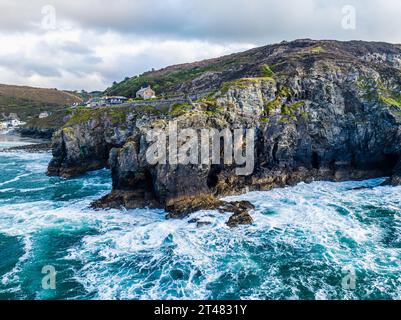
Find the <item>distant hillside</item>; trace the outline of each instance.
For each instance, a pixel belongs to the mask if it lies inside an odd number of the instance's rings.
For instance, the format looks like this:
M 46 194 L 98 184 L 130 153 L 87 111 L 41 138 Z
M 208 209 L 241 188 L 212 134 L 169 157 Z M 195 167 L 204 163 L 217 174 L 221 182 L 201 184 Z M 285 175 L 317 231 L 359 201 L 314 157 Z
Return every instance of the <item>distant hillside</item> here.
M 148 72 L 141 75 L 126 79 L 119 83 L 115 83 L 104 92 L 110 95 L 121 95 L 129 97 L 134 97 L 137 90 L 146 85 L 151 85 L 156 92 L 158 96 L 183 94 L 204 91 L 211 91 L 219 88 L 223 82 L 231 81 L 243 78 L 263 76 L 270 71 L 265 68 L 266 64 L 275 73 L 290 73 L 300 65 L 313 64 L 315 60 L 323 59 L 328 60 L 340 60 L 361 62 L 361 59 L 370 59 L 374 63 L 381 59 L 383 54 L 400 54 L 401 46 L 385 43 L 354 41 L 345 42 L 335 41 L 318 41 L 306 39 L 260 47 L 243 52 L 212 59 L 191 63 L 171 66 L 160 70 Z M 371 56 L 372 51 L 376 54 Z
M 67 106 L 75 102 L 83 102 L 82 98 L 72 93 L 55 89 L 50 89 L 36 88 L 24 86 L 4 85 L 0 85 L 0 119 L 4 115 L 8 116 L 11 113 L 16 113 L 22 120 L 26 120 L 32 117 L 35 117 L 44 111 L 55 111 L 63 109 Z

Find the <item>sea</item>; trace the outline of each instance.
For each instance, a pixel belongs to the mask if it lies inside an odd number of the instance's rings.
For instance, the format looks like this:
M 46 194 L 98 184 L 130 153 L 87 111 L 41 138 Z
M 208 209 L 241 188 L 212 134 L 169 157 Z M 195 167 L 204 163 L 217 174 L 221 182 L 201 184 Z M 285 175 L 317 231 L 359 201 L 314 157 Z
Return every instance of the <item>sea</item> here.
M 8 135 L 0 135 L 0 244 L 0 300 L 51 299 L 89 300 L 210 299 L 224 300 L 229 299 L 280 300 L 401 299 L 401 187 L 380 186 L 386 177 L 365 181 L 301 183 L 295 186 L 226 198 L 226 200 L 248 200 L 257 207 L 251 214 L 255 222 L 251 225 L 229 228 L 226 224 L 230 214 L 222 214 L 215 211 L 200 211 L 183 220 L 166 220 L 164 211 L 147 209 L 95 211 L 89 208 L 91 202 L 108 193 L 112 188 L 110 171 L 105 169 L 93 172 L 69 180 L 46 176 L 47 165 L 51 157 L 51 153 L 30 153 L 23 151 L 6 151 L 10 147 L 35 143 L 36 141 Z M 207 223 L 198 225 L 190 222 L 195 218 Z

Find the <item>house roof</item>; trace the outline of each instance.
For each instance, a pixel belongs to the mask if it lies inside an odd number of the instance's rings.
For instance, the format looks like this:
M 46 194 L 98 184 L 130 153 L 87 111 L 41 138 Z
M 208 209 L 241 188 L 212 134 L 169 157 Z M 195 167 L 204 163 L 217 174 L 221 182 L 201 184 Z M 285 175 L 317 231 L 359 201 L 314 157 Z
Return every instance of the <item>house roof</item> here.
M 108 97 L 114 99 L 126 100 L 129 99 L 123 96 L 111 96 L 113 97 Z
M 142 93 L 149 89 L 153 91 L 149 85 L 148 87 L 142 88 L 141 89 L 136 92 L 138 93 Z
M 128 98 L 121 96 L 105 96 L 100 99 L 104 100 L 111 99 L 116 99 L 125 100 Z

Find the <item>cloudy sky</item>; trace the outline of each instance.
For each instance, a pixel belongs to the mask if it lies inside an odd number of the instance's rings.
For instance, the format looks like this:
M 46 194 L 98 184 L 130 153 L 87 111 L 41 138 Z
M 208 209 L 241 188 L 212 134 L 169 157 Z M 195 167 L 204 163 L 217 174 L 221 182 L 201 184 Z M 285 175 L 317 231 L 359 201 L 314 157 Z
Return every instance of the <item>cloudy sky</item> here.
M 376 40 L 401 43 L 401 2 L 396 0 L 114 0 L 0 0 L 0 83 L 18 84 L 65 89 L 103 90 L 113 82 L 156 68 L 218 56 L 266 44 L 302 38 L 347 40 L 351 39 Z

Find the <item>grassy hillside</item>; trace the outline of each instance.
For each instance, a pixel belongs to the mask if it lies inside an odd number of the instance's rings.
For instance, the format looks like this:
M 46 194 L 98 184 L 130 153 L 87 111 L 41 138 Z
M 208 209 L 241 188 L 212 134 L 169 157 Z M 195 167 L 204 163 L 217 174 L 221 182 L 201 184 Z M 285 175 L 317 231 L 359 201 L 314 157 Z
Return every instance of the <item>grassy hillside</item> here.
M 63 109 L 63 110 L 56 111 L 49 116 L 50 117 L 42 118 L 34 117 L 28 120 L 27 124 L 23 127 L 27 128 L 46 129 L 51 129 L 56 130 L 63 126 L 65 123 L 64 119 L 68 115 L 68 111 L 67 109 Z
M 210 75 L 214 74 L 223 75 L 222 79 L 225 78 L 230 81 L 236 75 L 227 73 L 236 73 L 237 69 L 249 64 L 257 58 L 253 55 L 257 53 L 254 49 L 246 52 L 192 63 L 170 66 L 161 70 L 146 72 L 141 75 L 128 78 L 119 83 L 114 83 L 112 87 L 108 88 L 104 93 L 110 95 L 121 95 L 129 97 L 135 97 L 136 92 L 143 86 L 151 85 L 158 96 L 166 96 L 192 92 L 192 87 L 188 85 L 191 81 L 200 77 L 205 74 Z M 258 75 L 258 71 L 253 70 L 249 70 L 249 75 Z M 206 76 L 204 80 L 208 80 Z
M 83 99 L 71 93 L 54 89 L 45 89 L 22 86 L 0 85 L 0 119 L 3 114 L 7 115 L 11 113 L 16 113 L 22 120 L 26 120 L 32 117 L 35 117 L 43 111 L 50 111 L 52 112 L 63 109 L 67 106 L 75 102 L 82 102 Z
M 367 54 L 374 53 L 379 55 L 386 54 L 392 54 L 397 55 L 401 54 L 401 46 L 383 43 L 354 41 L 347 42 L 333 41 L 318 41 L 306 39 L 290 42 L 283 42 L 279 44 L 270 45 L 253 49 L 243 52 L 212 59 L 191 63 L 171 66 L 160 70 L 147 72 L 124 80 L 114 84 L 104 92 L 110 95 L 121 95 L 134 98 L 137 90 L 146 85 L 151 85 L 156 92 L 157 96 L 181 95 L 185 93 L 192 93 L 202 91 L 210 91 L 218 89 L 224 82 L 253 77 L 267 76 L 273 72 L 277 74 L 291 72 L 298 66 L 311 65 L 323 59 L 327 61 L 333 60 L 358 61 Z

